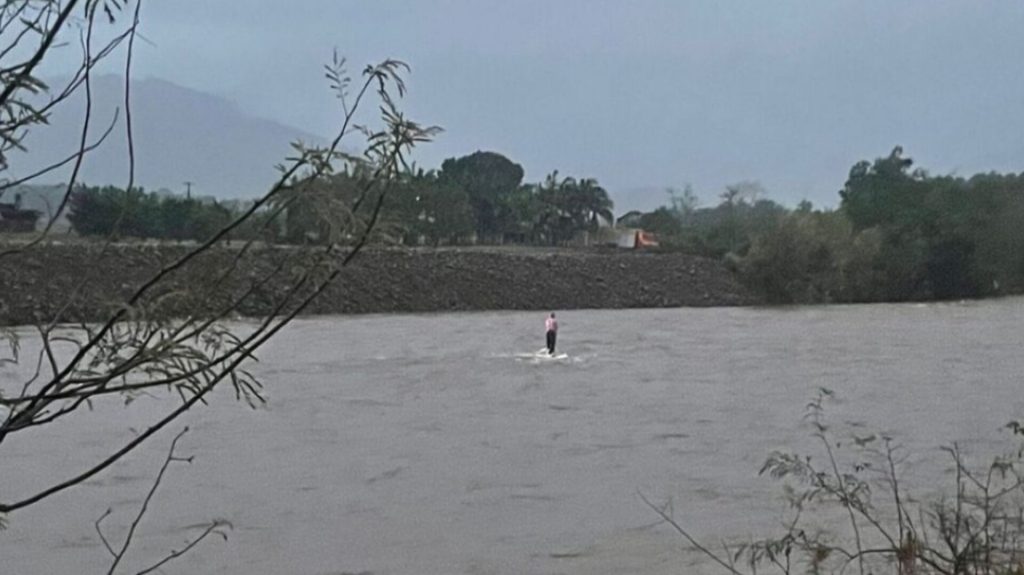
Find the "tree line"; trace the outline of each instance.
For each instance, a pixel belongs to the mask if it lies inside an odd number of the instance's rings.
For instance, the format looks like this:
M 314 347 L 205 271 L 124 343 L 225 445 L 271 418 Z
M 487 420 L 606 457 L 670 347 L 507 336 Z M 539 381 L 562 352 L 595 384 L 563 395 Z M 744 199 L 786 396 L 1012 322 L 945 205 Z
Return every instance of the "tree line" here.
M 80 235 L 126 238 L 205 241 L 244 213 L 249 204 L 244 202 L 222 202 L 210 199 L 196 199 L 146 191 L 141 188 L 124 189 L 112 186 L 79 186 L 70 195 L 68 203 L 68 219 L 73 230 Z M 231 233 L 229 239 L 266 239 L 272 241 L 279 235 L 273 226 L 267 226 L 268 213 L 264 210 L 247 219 Z
M 539 183 L 524 183 L 523 167 L 495 152 L 478 152 L 444 161 L 439 170 L 408 169 L 387 182 L 388 193 L 378 233 L 403 244 L 453 245 L 467 243 L 557 245 L 567 244 L 583 232 L 595 232 L 601 224 L 611 225 L 613 202 L 594 178 L 560 177 L 556 171 Z M 78 234 L 180 240 L 204 240 L 223 226 L 243 207 L 150 193 L 140 189 L 125 190 L 109 186 L 78 188 L 70 198 L 69 221 Z M 363 183 L 375 176 L 358 170 L 345 170 L 305 183 L 302 193 L 289 196 L 286 204 L 269 205 L 248 229 L 235 231 L 234 236 L 246 239 L 258 235 L 266 241 L 296 244 L 344 242 L 329 229 L 346 220 L 345 214 L 358 201 Z
M 717 205 L 701 208 L 693 189 L 669 190 L 668 204 L 650 212 L 628 212 L 614 223 L 656 233 L 664 249 L 726 260 L 746 283 L 777 303 L 860 302 L 966 298 L 1024 291 L 1024 205 L 1024 174 L 978 174 L 972 177 L 934 176 L 919 168 L 897 147 L 886 157 L 855 163 L 841 191 L 838 210 L 821 210 L 804 201 L 792 210 L 767 198 L 757 182 L 742 182 L 726 187 Z M 592 178 L 561 177 L 556 171 L 538 183 L 523 183 L 523 167 L 492 151 L 445 160 L 437 170 L 406 169 L 386 182 L 387 198 L 375 235 L 379 240 L 410 245 L 502 244 L 563 245 L 613 222 L 613 204 L 606 191 Z M 246 207 L 108 187 L 81 187 L 71 196 L 69 221 L 79 234 L 203 241 Z M 363 183 L 374 176 L 350 169 L 318 177 L 284 203 L 270 204 L 231 237 L 297 244 L 345 243 L 348 239 L 331 228 L 352 230 L 358 222 L 345 216 L 359 200 Z
M 748 183 L 729 186 L 716 207 L 697 209 L 692 192 L 671 193 L 669 205 L 647 213 L 632 212 L 619 219 L 658 232 L 664 247 L 725 259 L 746 283 L 776 303 L 865 302 L 971 298 L 1024 291 L 1024 183 L 1024 174 L 982 173 L 971 177 L 935 176 L 915 167 L 898 146 L 888 156 L 854 164 L 841 191 L 838 210 L 818 210 L 805 200 L 792 210 L 765 198 L 759 186 Z

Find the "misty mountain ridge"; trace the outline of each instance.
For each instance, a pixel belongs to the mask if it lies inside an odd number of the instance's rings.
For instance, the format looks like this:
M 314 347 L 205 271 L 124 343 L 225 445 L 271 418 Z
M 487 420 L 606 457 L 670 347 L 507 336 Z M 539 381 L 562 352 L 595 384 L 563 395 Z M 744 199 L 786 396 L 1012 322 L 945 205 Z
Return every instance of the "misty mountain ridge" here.
M 298 140 L 309 144 L 323 144 L 325 139 L 297 128 L 246 113 L 230 100 L 181 86 L 165 80 L 150 77 L 131 81 L 131 117 L 135 154 L 135 185 L 151 190 L 164 189 L 183 194 L 189 181 L 194 195 L 224 198 L 251 198 L 264 194 L 277 178 L 279 172 L 274 168 L 295 152 L 290 144 Z M 127 186 L 129 175 L 126 118 L 123 108 L 123 79 L 115 75 L 103 75 L 92 78 L 93 112 L 90 127 L 90 141 L 98 139 L 117 115 L 114 129 L 100 147 L 86 156 L 77 181 L 90 185 Z M 9 177 L 20 177 L 73 154 L 80 137 L 85 99 L 81 89 L 72 99 L 57 108 L 50 119 L 50 125 L 35 127 L 24 141 L 28 152 L 11 154 Z M 60 183 L 70 175 L 70 166 L 46 175 L 33 182 L 40 184 Z M 55 91 L 63 85 L 59 80 L 51 83 Z
M 193 196 L 250 199 L 264 194 L 280 173 L 274 168 L 295 152 L 290 143 L 325 144 L 326 138 L 280 122 L 247 113 L 231 100 L 217 95 L 189 88 L 155 77 L 133 78 L 131 85 L 131 116 L 136 158 L 134 184 L 150 191 L 167 191 L 184 196 L 189 181 Z M 117 115 L 115 127 L 101 146 L 87 155 L 76 181 L 88 185 L 125 187 L 128 183 L 128 153 L 123 106 L 123 77 L 110 74 L 92 78 L 93 114 L 90 126 L 90 142 L 99 138 Z M 48 125 L 35 127 L 25 140 L 27 152 L 11 154 L 11 168 L 6 176 L 13 179 L 63 159 L 73 153 L 79 140 L 85 101 L 83 89 L 55 110 Z M 668 202 L 665 186 L 645 186 L 610 191 L 619 212 L 634 209 L 651 210 Z M 65 182 L 70 174 L 70 165 L 31 182 L 45 187 Z M 43 202 L 28 199 L 40 195 L 39 189 L 25 195 L 34 208 L 46 211 Z M 63 81 L 51 79 L 50 84 L 54 92 L 63 86 Z

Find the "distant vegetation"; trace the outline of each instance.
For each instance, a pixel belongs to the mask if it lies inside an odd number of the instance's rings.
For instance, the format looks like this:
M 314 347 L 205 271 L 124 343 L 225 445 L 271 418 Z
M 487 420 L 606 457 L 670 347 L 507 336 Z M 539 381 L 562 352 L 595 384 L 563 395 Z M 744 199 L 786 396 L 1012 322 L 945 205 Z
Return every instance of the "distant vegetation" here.
M 933 176 L 919 168 L 897 147 L 886 157 L 855 163 L 841 192 L 838 210 L 817 210 L 807 201 L 790 210 L 766 198 L 757 184 L 745 183 L 729 186 L 716 207 L 698 209 L 692 191 L 670 192 L 670 204 L 652 212 L 627 214 L 618 220 L 657 232 L 663 247 L 727 259 L 746 283 L 776 303 L 866 302 L 968 298 L 1024 292 L 1024 175 L 979 174 L 971 177 Z
M 774 225 L 751 238 L 750 245 L 739 259 L 739 269 L 748 283 L 780 302 L 856 302 L 964 298 L 1024 292 L 1024 175 L 979 174 L 971 177 L 933 176 L 920 169 L 912 170 L 912 161 L 897 147 L 889 156 L 854 165 L 841 192 L 841 205 L 838 211 L 814 211 L 806 204 L 775 219 Z
M 237 203 L 225 203 L 147 192 L 139 188 L 127 190 L 111 186 L 97 187 L 81 186 L 70 195 L 68 219 L 73 230 L 83 236 L 147 238 L 202 241 L 211 237 L 240 215 L 244 206 Z M 266 230 L 260 217 L 247 221 L 232 233 L 229 239 L 274 239 L 278 235 L 275 229 Z
M 612 223 L 612 203 L 606 191 L 593 179 L 560 178 L 556 171 L 539 184 L 523 184 L 523 167 L 494 152 L 481 152 L 444 161 L 440 170 L 410 169 L 390 182 L 380 233 L 403 244 L 525 243 L 539 245 L 561 245 L 584 233 Z M 183 240 L 204 240 L 223 226 L 241 207 L 144 192 L 140 189 L 126 190 L 109 187 L 82 187 L 72 194 L 69 219 L 76 233 L 90 235 Z M 234 232 L 233 237 L 247 239 L 257 235 L 266 240 L 298 244 L 345 241 L 330 231 L 336 222 L 349 220 L 345 215 L 357 201 L 363 182 L 374 174 L 348 171 L 321 177 L 303 193 L 266 209 L 266 219 L 257 219 L 248 229 Z M 285 212 L 283 225 L 267 223 L 275 209 Z
M 792 210 L 766 198 L 763 189 L 754 181 L 727 186 L 716 206 L 701 208 L 692 189 L 670 190 L 667 205 L 650 212 L 629 212 L 613 220 L 613 202 L 595 179 L 562 177 L 555 171 L 541 183 L 523 183 L 523 167 L 498 153 L 480 152 L 444 161 L 439 170 L 408 169 L 389 183 L 389 193 L 377 235 L 390 242 L 411 245 L 508 244 L 560 246 L 614 223 L 657 233 L 662 249 L 726 259 L 747 283 L 776 303 L 861 302 L 966 298 L 1024 291 L 1024 197 L 1024 175 L 979 174 L 969 178 L 929 175 L 896 148 L 886 157 L 854 164 L 840 193 L 840 208 L 820 211 L 805 201 Z M 203 241 L 246 207 L 105 187 L 80 189 L 72 196 L 69 219 L 78 234 Z M 358 199 L 361 182 L 373 175 L 345 171 L 320 177 L 305 193 L 268 208 L 231 237 L 297 244 L 322 244 L 347 241 L 330 230 L 332 222 L 343 221 Z M 270 217 L 274 210 L 284 211 L 283 223 Z

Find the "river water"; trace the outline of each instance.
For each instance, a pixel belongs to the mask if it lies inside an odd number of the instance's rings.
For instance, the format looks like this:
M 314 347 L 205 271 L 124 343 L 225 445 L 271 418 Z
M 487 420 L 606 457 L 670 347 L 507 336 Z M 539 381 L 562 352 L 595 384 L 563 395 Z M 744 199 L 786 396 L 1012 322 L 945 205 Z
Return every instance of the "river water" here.
M 1024 371 L 1024 299 L 1005 299 L 986 302 L 761 309 L 679 309 L 561 312 L 561 361 L 536 361 L 517 356 L 543 347 L 543 313 L 479 313 L 311 318 L 297 321 L 265 348 L 255 369 L 267 386 L 268 406 L 253 411 L 225 393 L 98 478 L 12 516 L 10 528 L 0 533 L 0 573 L 103 573 L 110 561 L 92 526 L 108 507 L 115 513 L 105 522 L 115 539 L 146 494 L 175 429 L 191 425 L 179 448 L 195 462 L 172 467 L 137 535 L 127 566 L 139 568 L 185 541 L 205 519 L 224 518 L 234 524 L 227 543 L 209 542 L 165 569 L 166 573 L 287 574 L 503 574 L 715 572 L 639 499 L 672 500 L 675 517 L 697 536 L 713 544 L 771 534 L 785 515 L 780 485 L 757 475 L 766 456 L 776 448 L 815 452 L 801 418 L 819 386 L 829 387 L 838 396 L 826 411 L 839 428 L 890 432 L 906 450 L 908 474 L 942 478 L 942 445 L 954 441 L 978 456 L 1004 449 L 1009 439 L 1000 426 L 1024 415 L 1021 375 Z M 44 427 L 27 439 L 12 439 L 0 447 L 0 496 L 7 500 L 30 492 L 44 475 L 65 476 L 101 455 L 170 399 L 141 399 L 130 408 L 101 405 L 64 428 Z

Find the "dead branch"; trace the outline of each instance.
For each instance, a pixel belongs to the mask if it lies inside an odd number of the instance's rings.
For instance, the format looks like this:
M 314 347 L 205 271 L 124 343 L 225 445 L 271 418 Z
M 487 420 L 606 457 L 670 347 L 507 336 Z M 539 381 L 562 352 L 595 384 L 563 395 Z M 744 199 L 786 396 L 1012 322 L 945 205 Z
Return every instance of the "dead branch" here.
M 149 491 L 143 501 L 120 547 L 114 555 L 114 559 L 107 574 L 112 575 L 128 550 L 139 524 L 144 516 L 153 497 L 162 482 L 165 473 L 172 462 L 192 463 L 193 457 L 182 458 L 174 455 L 178 441 L 190 430 L 186 427 L 174 437 L 164 461 Z

